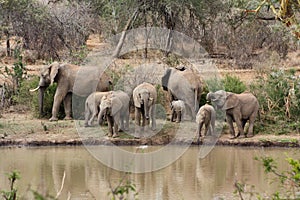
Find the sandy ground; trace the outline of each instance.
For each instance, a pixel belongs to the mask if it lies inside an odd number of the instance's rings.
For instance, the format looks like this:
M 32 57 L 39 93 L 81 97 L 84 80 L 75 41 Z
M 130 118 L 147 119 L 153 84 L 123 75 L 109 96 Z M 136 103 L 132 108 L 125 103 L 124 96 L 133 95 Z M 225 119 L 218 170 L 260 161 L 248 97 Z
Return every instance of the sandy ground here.
M 79 145 L 83 143 L 98 144 L 105 144 L 109 141 L 121 145 L 137 145 L 141 144 L 158 145 L 168 144 L 172 139 L 176 129 L 172 128 L 173 124 L 153 137 L 146 139 L 134 139 L 126 136 L 112 139 L 105 136 L 101 137 L 92 137 L 88 138 L 80 136 L 76 128 L 76 121 L 65 121 L 61 120 L 57 122 L 50 122 L 46 119 L 35 119 L 29 111 L 23 112 L 17 111 L 13 109 L 9 109 L 4 112 L 0 118 L 0 145 Z M 252 138 L 245 138 L 232 140 L 228 134 L 222 134 L 221 137 L 217 138 L 217 144 L 222 145 L 234 145 L 257 146 L 275 146 L 296 147 L 300 146 L 299 135 L 292 134 L 277 136 L 271 134 L 269 135 L 261 135 L 259 134 Z M 230 74 L 238 77 L 247 84 L 256 79 L 258 75 L 257 69 L 243 70 L 236 69 L 230 65 L 224 65 L 224 62 L 219 60 L 215 62 L 221 75 Z M 291 52 L 281 66 L 282 69 L 288 69 L 291 67 L 296 70 L 296 74 L 300 74 L 300 52 Z M 105 44 L 103 44 L 100 37 L 96 36 L 92 36 L 87 42 L 88 49 L 92 51 L 98 49 L 105 48 Z M 120 59 L 115 61 L 114 65 L 124 66 L 124 64 L 128 63 L 134 66 L 146 61 L 144 60 L 145 59 L 136 58 L 132 59 Z M 39 62 L 33 65 L 26 65 L 27 69 L 30 74 L 38 74 L 39 70 L 43 65 L 43 62 Z M 13 60 L 8 58 L 2 58 L 0 61 L 1 66 L 12 66 Z M 195 138 L 191 141 L 187 141 L 187 137 L 183 136 L 178 143 L 188 142 L 193 144 L 197 143 Z M 215 140 L 208 137 L 201 140 L 202 143 L 214 142 Z M 3 81 L 3 77 L 0 77 L 0 85 Z

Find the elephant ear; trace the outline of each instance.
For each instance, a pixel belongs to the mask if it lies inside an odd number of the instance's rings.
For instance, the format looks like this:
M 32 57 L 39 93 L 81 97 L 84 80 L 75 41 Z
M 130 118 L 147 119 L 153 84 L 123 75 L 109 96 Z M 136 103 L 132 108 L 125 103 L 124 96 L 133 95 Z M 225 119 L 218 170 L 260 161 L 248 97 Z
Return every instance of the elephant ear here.
M 108 102 L 108 99 L 106 95 L 105 95 L 101 98 L 101 102 L 99 106 L 100 110 L 103 110 L 107 108 L 108 104 L 107 100 Z
M 224 105 L 223 108 L 225 110 L 227 110 L 235 107 L 238 106 L 239 102 L 239 100 L 237 96 L 236 95 L 236 94 L 229 92 L 227 92 L 226 96 L 226 100 Z
M 133 94 L 134 106 L 138 108 L 141 108 L 141 100 L 139 94 L 139 92 L 134 92 Z
M 112 116 L 116 115 L 121 109 L 122 107 L 122 102 L 119 98 L 113 97 L 115 98 L 112 98 L 111 102 L 112 112 Z
M 49 67 L 50 73 L 49 72 L 50 76 L 50 82 L 51 80 L 50 84 L 52 85 L 54 82 L 54 80 L 58 72 L 60 66 L 58 62 L 56 62 L 52 63 Z

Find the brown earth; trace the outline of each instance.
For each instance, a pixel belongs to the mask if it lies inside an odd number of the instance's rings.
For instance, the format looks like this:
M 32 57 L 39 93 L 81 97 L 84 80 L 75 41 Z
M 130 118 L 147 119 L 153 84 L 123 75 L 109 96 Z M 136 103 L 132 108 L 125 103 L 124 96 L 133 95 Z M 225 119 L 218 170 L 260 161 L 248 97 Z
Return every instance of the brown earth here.
M 4 146 L 51 145 L 82 145 L 83 143 L 92 144 L 105 144 L 109 141 L 115 144 L 122 145 L 161 145 L 168 144 L 172 140 L 172 136 L 176 130 L 172 129 L 172 125 L 168 127 L 167 131 L 165 130 L 161 133 L 148 139 L 137 139 L 125 137 L 115 138 L 101 137 L 103 138 L 95 137 L 84 139 L 80 137 L 76 129 L 75 121 L 65 121 L 61 120 L 57 122 L 50 122 L 46 119 L 39 119 L 32 117 L 32 113 L 29 111 L 25 111 L 21 108 L 12 107 L 4 111 L 0 117 L 0 146 Z M 300 138 L 298 134 L 280 135 L 265 134 L 263 135 L 258 134 L 251 138 L 230 139 L 229 134 L 222 134 L 217 141 L 218 145 L 258 146 L 268 147 L 270 146 L 291 147 L 300 147 Z M 221 75 L 229 74 L 233 75 L 234 74 L 246 83 L 249 83 L 257 78 L 258 74 L 259 68 L 248 70 L 240 70 L 232 65 L 224 65 L 224 61 L 217 60 L 216 64 Z M 299 63 L 300 52 L 293 52 L 289 54 L 287 60 L 276 66 L 281 66 L 282 69 L 288 69 L 291 67 L 296 70 L 297 74 L 300 74 L 300 61 Z M 97 48 L 106 48 L 99 37 L 93 36 L 88 41 L 87 45 L 90 50 Z M 123 65 L 128 62 L 134 66 L 145 60 L 134 59 L 118 60 L 116 65 Z M 37 74 L 42 64 L 37 64 L 33 65 L 27 65 L 28 72 L 32 74 Z M 5 65 L 7 66 L 12 65 L 13 61 L 7 58 L 2 58 L 0 64 L 1 66 Z M 195 139 L 192 141 L 187 141 L 183 138 L 178 143 L 192 142 L 192 144 L 197 144 Z M 210 141 L 210 137 L 202 139 L 201 143 Z M 3 81 L 3 77 L 0 77 L 0 85 Z

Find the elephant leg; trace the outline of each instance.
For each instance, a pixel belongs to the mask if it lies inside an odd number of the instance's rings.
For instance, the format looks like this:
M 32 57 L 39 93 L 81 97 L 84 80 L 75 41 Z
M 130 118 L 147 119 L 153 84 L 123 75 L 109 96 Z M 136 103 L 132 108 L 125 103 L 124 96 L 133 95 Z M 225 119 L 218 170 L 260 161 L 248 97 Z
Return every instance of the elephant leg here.
M 150 114 L 151 122 L 151 126 L 152 124 L 151 128 L 153 131 L 156 130 L 156 106 L 154 105 L 152 105 L 150 109 L 151 109 Z
M 256 115 L 254 115 L 250 117 L 249 120 L 249 127 L 247 137 L 253 137 L 254 135 L 253 131 L 255 119 L 256 117 Z
M 209 128 L 209 123 L 207 122 L 205 122 L 205 127 L 204 136 L 206 136 L 210 135 L 209 130 L 210 126 Z
M 179 123 L 181 122 L 181 111 L 178 111 L 177 113 L 177 117 L 176 122 Z
M 98 116 L 99 111 L 97 106 L 95 105 L 91 113 L 91 117 L 88 123 L 89 126 L 92 126 L 95 118 Z
M 170 121 L 173 122 L 174 122 L 174 119 L 176 114 L 174 110 L 172 109 L 171 113 L 171 117 Z
M 210 127 L 212 137 L 214 134 L 215 136 L 215 122 L 210 121 L 212 122 L 210 122 Z
M 233 120 L 231 116 L 231 115 L 226 114 L 226 120 L 230 130 L 231 136 L 232 134 L 232 139 L 235 138 L 235 133 L 233 125 Z
M 240 116 L 238 115 L 234 115 L 234 119 L 238 128 L 238 133 L 236 137 L 239 137 L 240 135 L 245 136 L 243 127 L 243 123 Z
M 64 107 L 65 113 L 66 115 L 64 119 L 66 120 L 70 120 L 72 119 L 71 115 L 72 103 L 71 104 L 72 100 L 72 95 L 71 93 L 67 93 L 67 94 L 64 99 Z
M 112 137 L 113 135 L 113 118 L 110 116 L 106 116 L 108 125 L 108 130 L 109 134 L 108 132 L 108 137 Z
M 88 120 L 88 125 L 91 126 L 93 125 L 93 122 L 95 118 L 97 115 L 97 114 L 94 110 L 93 112 L 89 121 Z
M 135 108 L 135 135 L 136 137 L 140 137 L 141 127 L 141 109 L 139 108 Z
M 85 115 L 85 121 L 84 125 L 85 127 L 89 126 L 89 123 L 88 122 L 90 118 L 91 114 L 91 112 L 89 108 L 86 108 Z
M 54 97 L 54 101 L 52 109 L 52 117 L 48 120 L 51 121 L 56 121 L 58 120 L 57 116 L 58 114 L 59 108 L 63 100 L 66 95 L 66 93 L 64 92 L 60 92 L 62 91 L 57 90 Z
M 120 118 L 118 117 L 112 119 L 113 121 L 113 130 L 114 128 L 113 132 L 113 136 L 111 137 L 118 137 L 118 133 L 119 129 L 118 123 Z
M 124 118 L 125 124 L 125 131 L 128 131 L 129 129 L 129 121 L 130 115 L 129 111 L 127 112 L 126 113 Z
M 124 120 L 124 116 L 121 116 L 119 120 L 118 119 L 119 123 L 119 127 L 118 131 L 120 132 L 125 130 Z
M 197 143 L 199 146 L 201 134 L 201 130 L 203 125 L 203 122 L 201 122 L 198 124 L 197 133 L 198 136 Z
M 150 118 L 148 119 L 146 119 L 145 115 L 142 115 L 142 127 L 144 131 L 144 133 L 147 133 L 148 131 L 149 126 L 150 122 Z

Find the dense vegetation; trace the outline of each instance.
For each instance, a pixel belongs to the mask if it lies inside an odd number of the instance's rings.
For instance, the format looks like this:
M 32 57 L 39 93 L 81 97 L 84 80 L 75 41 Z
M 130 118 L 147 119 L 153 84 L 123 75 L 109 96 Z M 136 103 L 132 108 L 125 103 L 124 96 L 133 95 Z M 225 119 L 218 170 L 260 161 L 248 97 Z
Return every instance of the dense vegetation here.
M 243 68 L 252 67 L 254 61 L 257 57 L 258 51 L 276 51 L 283 59 L 288 51 L 296 48 L 298 38 L 292 33 L 297 33 L 299 25 L 296 20 L 299 15 L 299 1 L 289 1 L 284 11 L 281 4 L 288 1 L 232 0 L 218 0 L 214 1 L 196 0 L 147 0 L 143 1 L 135 0 L 119 0 L 115 1 L 105 0 L 85 0 L 81 1 L 55 0 L 44 1 L 40 0 L 0 0 L 0 37 L 7 40 L 7 54 L 9 55 L 20 49 L 37 50 L 39 58 L 48 59 L 68 60 L 79 63 L 78 54 L 82 54 L 86 40 L 91 33 L 101 33 L 105 38 L 122 31 L 140 27 L 162 27 L 181 32 L 201 43 L 212 56 L 224 57 L 236 60 L 238 66 Z M 18 36 L 22 39 L 14 46 L 8 42 L 12 36 Z M 289 26 L 285 26 L 288 20 L 294 22 Z

